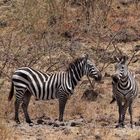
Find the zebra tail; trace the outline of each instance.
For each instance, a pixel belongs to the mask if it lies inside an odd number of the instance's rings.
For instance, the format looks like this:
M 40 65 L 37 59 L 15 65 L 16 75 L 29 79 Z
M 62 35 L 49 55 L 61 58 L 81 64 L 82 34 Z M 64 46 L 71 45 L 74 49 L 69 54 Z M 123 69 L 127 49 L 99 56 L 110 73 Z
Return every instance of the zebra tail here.
M 111 104 L 115 102 L 116 101 L 115 97 L 112 97 L 112 101 L 109 103 Z
M 11 89 L 8 97 L 8 101 L 12 101 L 11 100 L 14 94 L 14 85 L 12 81 L 11 85 Z

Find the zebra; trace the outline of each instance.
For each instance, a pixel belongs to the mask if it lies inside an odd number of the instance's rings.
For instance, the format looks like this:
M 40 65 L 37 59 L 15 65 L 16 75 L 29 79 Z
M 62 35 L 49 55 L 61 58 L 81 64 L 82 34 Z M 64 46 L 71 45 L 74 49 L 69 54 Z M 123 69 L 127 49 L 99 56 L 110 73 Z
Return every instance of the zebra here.
M 138 94 L 138 87 L 137 83 L 135 79 L 135 75 L 130 71 L 128 70 L 127 61 L 127 57 L 125 56 L 121 56 L 120 58 L 116 57 L 115 58 L 117 62 L 116 66 L 115 64 L 115 69 L 116 73 L 113 75 L 112 76 L 112 81 L 113 97 L 112 101 L 109 103 L 113 103 L 116 99 L 117 102 L 119 115 L 118 124 L 117 123 L 116 128 L 121 127 L 123 128 L 124 126 L 125 115 L 127 110 L 128 109 L 130 116 L 130 122 L 131 128 L 133 128 L 132 107 L 134 101 Z
M 15 92 L 15 98 L 16 96 L 15 103 L 15 119 L 16 123 L 20 123 L 18 115 L 19 115 L 18 111 L 19 109 L 20 103 L 22 103 L 22 107 L 26 121 L 26 122 L 30 124 L 32 122 L 29 115 L 27 111 L 31 96 L 35 96 L 36 99 L 41 100 L 45 100 L 58 99 L 59 103 L 59 121 L 63 121 L 63 116 L 66 103 L 69 97 L 73 94 L 74 90 L 75 87 L 84 75 L 86 75 L 90 77 L 95 79 L 95 81 L 99 81 L 103 78 L 101 73 L 93 63 L 89 60 L 88 55 L 86 55 L 76 59 L 72 62 L 71 62 L 66 70 L 55 73 L 48 73 L 46 74 L 42 72 L 33 69 L 29 67 L 22 67 L 16 70 L 12 76 L 11 89 L 8 99 L 10 102 Z

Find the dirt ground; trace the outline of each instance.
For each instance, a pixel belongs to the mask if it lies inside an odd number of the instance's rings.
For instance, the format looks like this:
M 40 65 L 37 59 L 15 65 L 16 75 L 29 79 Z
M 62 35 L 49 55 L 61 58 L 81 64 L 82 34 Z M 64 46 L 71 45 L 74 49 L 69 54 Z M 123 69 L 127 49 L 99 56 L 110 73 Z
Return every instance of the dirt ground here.
M 17 125 L 14 121 L 14 98 L 10 103 L 7 100 L 10 88 L 10 80 L 6 76 L 6 71 L 11 78 L 11 71 L 24 64 L 24 62 L 28 61 L 28 54 L 24 54 L 20 52 L 16 59 L 17 64 L 13 63 L 8 67 L 5 68 L 5 75 L 0 77 L 0 140 L 65 140 L 63 139 L 72 140 L 140 140 L 140 94 L 135 101 L 133 108 L 134 112 L 133 116 L 134 120 L 134 128 L 132 129 L 129 122 L 130 118 L 128 112 L 127 113 L 125 121 L 125 128 L 114 128 L 118 120 L 118 109 L 116 103 L 110 104 L 112 97 L 112 91 L 111 76 L 114 72 L 114 63 L 112 63 L 105 68 L 102 72 L 103 78 L 101 83 L 95 83 L 95 90 L 98 94 L 97 98 L 93 101 L 89 101 L 81 98 L 86 89 L 90 89 L 91 87 L 87 78 L 84 76 L 75 89 L 74 94 L 69 100 L 66 106 L 64 117 L 64 122 L 61 123 L 57 120 L 58 116 L 58 100 L 42 101 L 36 101 L 34 97 L 32 97 L 29 107 L 29 113 L 34 124 L 30 127 L 25 121 L 23 112 L 20 108 L 20 118 L 21 124 Z M 97 32 L 86 31 L 83 32 L 83 27 L 80 31 L 77 24 L 73 21 L 63 24 L 71 32 L 64 32 L 63 36 L 65 36 L 66 40 L 61 40 L 63 45 L 67 40 L 67 45 L 64 44 L 63 48 L 54 48 L 52 52 L 52 61 L 58 60 L 63 67 L 57 70 L 64 70 L 70 61 L 73 60 L 71 56 L 81 56 L 81 54 L 88 53 L 91 60 L 97 61 L 97 56 L 104 56 L 97 65 L 101 69 L 104 63 L 111 60 L 114 47 L 110 43 L 110 37 L 119 30 L 120 26 L 122 28 L 121 33 L 113 38 L 114 39 L 114 43 L 124 54 L 128 56 L 130 60 L 134 53 L 135 46 L 140 44 L 140 4 L 137 5 L 125 0 L 119 1 L 114 0 L 106 24 L 113 24 L 110 28 L 111 32 L 104 36 L 103 32 L 99 40 Z M 19 19 L 24 22 L 24 17 L 15 17 L 17 16 L 11 1 L 0 1 L 0 9 L 1 13 L 0 17 L 0 32 L 2 36 L 0 39 L 4 38 L 4 40 L 9 41 L 5 36 L 11 31 L 18 34 L 18 41 L 13 39 L 13 48 L 17 45 L 16 43 L 21 41 L 20 45 L 24 45 L 25 51 L 28 45 L 35 45 L 31 42 L 33 38 L 27 31 L 32 33 L 32 29 L 26 29 L 26 34 L 24 33 L 20 34 L 17 30 L 23 26 L 21 23 L 17 24 Z M 129 65 L 129 69 L 135 73 L 137 82 L 140 88 L 140 54 L 139 51 Z M 43 18 L 34 24 L 34 34 L 35 40 L 39 38 L 35 34 L 41 34 L 42 31 L 46 30 L 45 24 Z M 45 72 L 48 67 L 47 63 L 48 59 L 48 54 L 34 65 L 34 68 L 41 69 Z M 68 19 L 74 17 L 79 14 L 78 8 L 75 6 L 71 9 L 71 16 L 68 15 Z M 56 26 L 55 29 L 57 36 L 55 41 L 60 44 L 58 36 L 62 36 L 61 32 L 66 31 L 61 27 L 62 31 L 57 32 Z M 13 53 L 9 55 L 9 62 L 12 62 Z M 65 49 L 71 42 L 72 48 Z M 74 36 L 74 41 L 69 39 L 69 36 Z M 18 60 L 18 56 L 23 56 L 22 59 Z M 0 62 L 3 62 L 3 57 L 0 57 Z M 9 15 L 14 11 L 15 16 Z M 49 37 L 51 43 L 54 38 Z M 18 2 L 16 6 L 21 6 Z M 106 26 L 101 30 L 106 30 Z M 105 50 L 108 45 L 109 49 Z M 1 22 L 4 18 L 5 22 Z M 75 33 L 72 33 L 74 29 Z M 1 48 L 0 51 L 1 52 L 3 48 Z M 12 52 L 15 52 L 14 48 Z M 89 32 L 89 34 L 84 33 Z M 75 26 L 73 27 L 74 22 Z
M 124 139 L 128 140 L 135 139 L 140 139 L 140 127 L 139 123 L 140 119 L 140 109 L 139 111 L 140 101 L 138 97 L 136 100 L 133 108 L 134 110 L 134 116 L 133 114 L 135 124 L 133 129 L 130 128 L 129 119 L 130 121 L 128 111 L 127 113 L 125 122 L 126 124 L 125 128 L 115 128 L 118 118 L 118 109 L 116 103 L 110 104 L 111 99 L 112 101 L 112 91 L 111 78 L 105 76 L 102 83 L 96 83 L 95 89 L 99 95 L 95 101 L 89 101 L 81 99 L 83 93 L 85 89 L 89 89 L 90 86 L 85 76 L 76 88 L 74 94 L 67 103 L 64 118 L 64 123 L 61 124 L 57 119 L 58 117 L 58 103 L 56 100 L 46 101 L 37 101 L 32 97 L 29 107 L 29 112 L 34 123 L 34 125 L 30 126 L 25 122 L 24 117 L 22 110 L 20 112 L 20 116 L 21 124 L 17 125 L 14 121 L 14 100 L 8 104 L 7 98 L 9 89 L 4 87 L 9 87 L 9 83 L 6 82 L 1 90 L 3 97 L 1 97 L 2 106 L 1 107 L 3 111 L 1 114 L 2 119 L 1 120 L 1 133 L 2 139 L 32 139 L 39 140 L 50 139 L 54 140 L 57 139 L 62 140 L 60 139 L 80 140 L 85 139 L 89 140 L 94 139 L 106 139 L 117 140 Z M 140 64 L 138 60 L 136 63 L 131 63 L 129 67 L 135 74 L 136 72 L 136 78 L 140 87 Z M 106 73 L 110 75 L 114 72 L 114 63 L 106 69 Z M 126 45 L 126 49 L 128 54 L 135 43 L 137 44 L 138 42 L 134 42 L 134 44 Z

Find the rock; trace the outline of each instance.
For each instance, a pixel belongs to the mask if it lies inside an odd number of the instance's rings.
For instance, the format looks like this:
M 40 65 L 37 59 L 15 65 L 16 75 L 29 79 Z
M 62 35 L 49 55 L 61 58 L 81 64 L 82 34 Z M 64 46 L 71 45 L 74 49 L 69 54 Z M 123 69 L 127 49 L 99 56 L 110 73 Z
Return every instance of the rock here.
M 40 120 L 37 120 L 37 124 L 45 124 L 45 123 L 42 119 L 38 119 Z
M 71 125 L 69 125 L 73 127 L 77 125 L 76 124 L 75 122 L 71 122 Z
M 108 73 L 106 71 L 104 76 L 106 77 L 110 77 L 112 76 Z
M 140 45 L 136 45 L 134 50 L 136 51 L 140 51 Z
M 140 126 L 140 122 L 135 122 L 134 125 L 136 126 Z
M 124 42 L 125 43 L 133 41 L 138 41 L 140 39 L 140 35 L 136 32 L 138 31 L 136 31 L 132 28 L 127 28 L 129 29 L 124 29 L 120 31 L 118 31 L 118 33 L 116 34 L 118 34 L 114 39 L 115 42 Z
M 134 0 L 119 0 L 120 3 L 125 6 L 129 4 L 135 3 L 134 2 Z
M 101 136 L 97 135 L 95 135 L 95 139 L 97 140 L 101 140 Z
M 54 122 L 53 127 L 59 127 L 59 124 L 55 123 Z
M 78 126 L 82 124 L 84 121 L 83 119 L 79 119 L 75 120 L 68 121 L 70 122 L 66 124 L 72 127 Z
M 0 21 L 0 28 L 8 27 L 7 26 L 7 22 L 5 21 Z
M 48 122 L 48 125 L 53 125 L 53 122 Z
M 66 38 L 70 38 L 68 39 L 72 38 L 73 35 L 72 34 L 70 31 L 64 31 L 66 32 L 62 33 L 62 36 Z
M 99 94 L 95 91 L 87 89 L 83 94 L 84 95 L 80 98 L 88 101 L 96 101 Z

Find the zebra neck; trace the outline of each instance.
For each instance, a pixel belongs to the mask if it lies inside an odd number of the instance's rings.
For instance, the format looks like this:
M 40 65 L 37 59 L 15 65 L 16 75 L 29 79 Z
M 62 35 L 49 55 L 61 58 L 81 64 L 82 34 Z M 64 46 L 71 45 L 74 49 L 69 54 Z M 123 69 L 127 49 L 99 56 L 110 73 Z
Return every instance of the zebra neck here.
M 131 75 L 131 74 L 128 70 L 126 75 L 122 75 L 120 78 L 120 82 L 123 83 L 128 82 L 131 78 L 130 79 Z
M 76 88 L 75 87 L 81 79 L 83 76 L 82 72 L 72 69 L 70 69 L 68 73 L 68 79 L 69 79 L 71 83 L 72 89 Z
M 131 88 L 131 77 L 130 79 L 129 75 L 126 76 L 120 79 L 120 82 L 118 84 L 119 88 L 125 90 L 123 89 L 127 90 Z
M 123 77 L 121 77 L 120 82 L 123 83 L 124 83 L 129 80 L 129 77 L 127 76 Z

